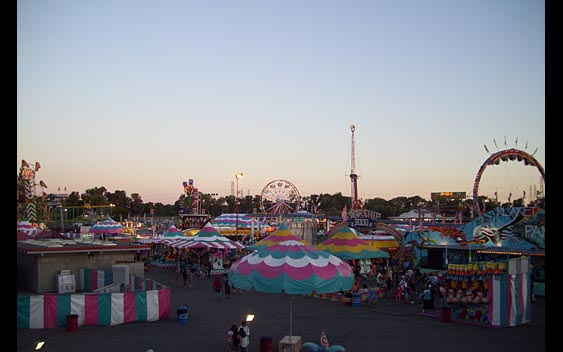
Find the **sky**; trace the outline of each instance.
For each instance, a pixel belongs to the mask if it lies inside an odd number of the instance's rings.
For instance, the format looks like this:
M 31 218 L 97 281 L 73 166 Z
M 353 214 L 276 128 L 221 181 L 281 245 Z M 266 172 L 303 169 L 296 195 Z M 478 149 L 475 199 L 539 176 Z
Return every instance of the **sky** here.
M 358 178 L 358 192 L 361 199 L 420 196 L 429 200 L 431 192 L 464 191 L 470 197 L 478 169 L 491 153 L 514 147 L 532 155 L 545 169 L 545 2 L 536 0 L 354 0 L 346 1 L 324 0 L 212 0 L 208 1 L 80 0 L 17 0 L 17 173 L 23 161 L 42 164 L 35 181 L 44 180 L 46 193 L 58 193 L 58 188 L 81 192 L 94 186 L 140 194 L 143 201 L 171 204 L 183 193 L 182 182 L 192 179 L 200 192 L 231 195 L 237 171 L 245 174 L 237 183 L 244 195 L 260 195 L 265 185 L 278 179 L 290 181 L 302 196 L 322 193 L 351 195 L 352 143 L 351 124 L 355 125 L 355 168 Z M 520 198 L 523 190 L 541 189 L 538 169 L 516 162 L 506 162 L 486 169 L 479 185 L 479 195 Z

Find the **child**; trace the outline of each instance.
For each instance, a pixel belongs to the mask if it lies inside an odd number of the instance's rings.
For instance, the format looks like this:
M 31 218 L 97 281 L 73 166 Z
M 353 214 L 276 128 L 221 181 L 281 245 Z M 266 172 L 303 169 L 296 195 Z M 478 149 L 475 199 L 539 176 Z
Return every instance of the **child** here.
M 220 278 L 217 275 L 214 280 L 212 286 L 213 290 L 215 293 L 215 299 L 217 300 L 221 300 L 222 283 Z
M 401 284 L 400 284 L 397 289 L 396 292 L 396 300 L 397 302 L 401 302 L 403 300 L 404 292 L 404 286 Z

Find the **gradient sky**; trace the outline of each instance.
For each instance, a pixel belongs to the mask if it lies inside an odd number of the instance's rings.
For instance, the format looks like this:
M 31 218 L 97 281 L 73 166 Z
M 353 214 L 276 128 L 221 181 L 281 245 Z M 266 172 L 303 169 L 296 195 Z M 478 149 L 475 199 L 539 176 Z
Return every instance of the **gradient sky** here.
M 465 191 L 470 196 L 477 171 L 490 153 L 510 147 L 524 148 L 545 166 L 545 5 L 539 0 L 395 0 L 377 1 L 285 0 L 146 1 L 138 0 L 17 0 L 17 172 L 23 160 L 42 163 L 36 181 L 43 180 L 51 193 L 59 187 L 78 192 L 97 186 L 139 194 L 145 202 L 173 203 L 183 193 L 182 181 L 192 178 L 201 192 L 230 195 L 235 171 L 245 172 L 238 184 L 245 194 L 258 195 L 271 180 L 287 179 L 304 195 L 339 192 L 350 197 L 351 141 L 350 124 L 355 124 L 359 197 L 363 198 L 413 196 L 429 199 L 432 191 Z M 514 198 L 540 182 L 537 169 L 512 161 L 485 170 L 478 193 L 491 196 L 495 190 L 503 200 L 510 191 Z

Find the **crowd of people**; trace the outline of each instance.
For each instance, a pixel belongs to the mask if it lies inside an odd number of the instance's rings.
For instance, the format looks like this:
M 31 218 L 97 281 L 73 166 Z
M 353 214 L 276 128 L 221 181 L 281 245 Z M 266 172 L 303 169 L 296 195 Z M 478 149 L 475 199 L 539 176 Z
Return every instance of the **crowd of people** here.
M 376 290 L 382 293 L 383 297 L 392 298 L 395 303 L 422 304 L 423 310 L 436 309 L 435 299 L 440 296 L 439 289 L 440 281 L 436 272 L 428 273 L 421 273 L 419 269 L 410 267 L 396 274 L 391 265 L 378 265 L 373 263 L 368 273 L 361 273 L 360 269 L 358 264 L 352 261 L 353 270 L 355 277 L 354 283 L 350 291 L 352 293 L 360 293 L 371 290 Z

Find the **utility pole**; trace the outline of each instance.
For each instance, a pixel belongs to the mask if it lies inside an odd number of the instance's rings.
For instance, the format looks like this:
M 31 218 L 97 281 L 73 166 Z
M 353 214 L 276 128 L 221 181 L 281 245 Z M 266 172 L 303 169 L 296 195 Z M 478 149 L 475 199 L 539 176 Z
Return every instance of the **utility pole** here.
M 239 194 L 238 187 L 238 180 L 244 175 L 243 172 L 239 172 L 235 173 L 236 186 L 235 205 L 236 220 L 235 225 L 235 236 L 238 236 L 238 198 Z

